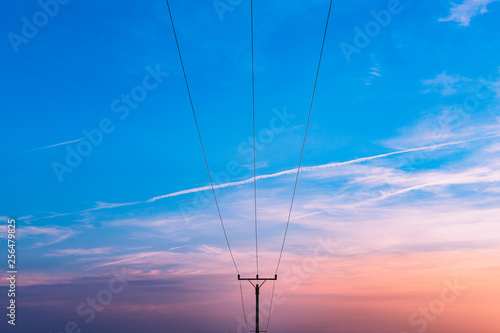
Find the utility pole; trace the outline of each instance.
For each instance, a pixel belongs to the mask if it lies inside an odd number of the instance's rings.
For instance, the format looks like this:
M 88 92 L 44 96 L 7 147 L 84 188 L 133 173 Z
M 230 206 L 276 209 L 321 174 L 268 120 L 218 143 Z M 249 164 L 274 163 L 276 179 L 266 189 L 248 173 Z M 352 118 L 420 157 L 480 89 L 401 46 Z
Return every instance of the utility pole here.
M 246 280 L 250 282 L 255 289 L 256 299 L 256 321 L 255 330 L 249 332 L 257 332 L 255 333 L 267 332 L 259 330 L 259 293 L 260 289 L 267 280 L 277 280 L 277 276 L 276 273 L 274 278 L 259 278 L 259 276 L 257 273 L 256 278 L 240 278 L 240 276 L 238 273 L 238 280 Z M 257 283 L 255 284 L 251 281 L 265 281 L 260 284 L 260 287 Z

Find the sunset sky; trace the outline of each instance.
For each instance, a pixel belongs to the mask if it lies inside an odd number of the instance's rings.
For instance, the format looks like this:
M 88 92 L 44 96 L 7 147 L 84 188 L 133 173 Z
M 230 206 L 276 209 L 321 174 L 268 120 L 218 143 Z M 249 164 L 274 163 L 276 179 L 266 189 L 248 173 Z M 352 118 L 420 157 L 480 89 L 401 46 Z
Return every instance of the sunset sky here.
M 7 272 L 7 218 L 16 218 L 18 262 L 17 325 L 11 328 L 2 311 L 1 332 L 128 332 L 247 333 L 237 274 L 229 253 L 211 191 L 165 1 L 108 1 L 28 0 L 0 5 L 2 89 L 0 227 L 1 269 Z M 500 0 L 426 0 L 334 1 L 283 259 L 280 265 L 268 332 L 365 333 L 500 333 L 500 219 L 500 46 L 498 35 Z M 169 1 L 217 198 L 238 269 L 243 276 L 256 275 L 255 253 L 251 78 L 250 0 Z M 287 220 L 329 4 L 327 0 L 254 1 L 255 89 L 257 200 L 260 276 L 274 276 Z M 254 291 L 248 282 L 241 284 L 248 325 L 253 329 Z M 267 281 L 261 292 L 261 329 L 267 329 L 272 281 Z M 7 307 L 7 279 L 0 280 L 0 309 Z

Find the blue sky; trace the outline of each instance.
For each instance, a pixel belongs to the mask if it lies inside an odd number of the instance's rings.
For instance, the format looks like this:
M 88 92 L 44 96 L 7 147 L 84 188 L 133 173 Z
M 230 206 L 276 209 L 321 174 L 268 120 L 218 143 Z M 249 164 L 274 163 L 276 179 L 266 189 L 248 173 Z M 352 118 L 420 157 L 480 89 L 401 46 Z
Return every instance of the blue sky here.
M 35 0 L 3 5 L 1 42 L 3 109 L 0 125 L 2 186 L 0 216 L 18 218 L 23 281 L 33 292 L 26 301 L 42 304 L 43 286 L 74 288 L 84 278 L 99 286 L 116 267 L 128 269 L 135 281 L 127 299 L 140 292 L 141 283 L 168 283 L 189 276 L 183 292 L 168 291 L 166 295 L 176 295 L 174 305 L 191 312 L 200 305 L 189 298 L 197 281 L 221 277 L 233 283 L 234 272 L 208 186 L 208 179 L 192 115 L 165 2 L 69 2 L 49 7 L 53 15 L 40 14 L 43 6 Z M 329 235 L 336 245 L 332 261 L 320 267 L 328 274 L 360 275 L 362 271 L 343 272 L 335 259 L 366 255 L 435 255 L 448 264 L 449 251 L 459 251 L 482 269 L 497 265 L 500 180 L 500 82 L 499 43 L 495 37 L 500 13 L 500 2 L 492 0 L 436 1 L 334 1 L 316 93 L 285 256 L 285 271 L 313 251 L 318 237 Z M 249 1 L 198 1 L 170 2 L 209 166 L 216 180 L 219 204 L 241 272 L 254 275 L 253 195 L 251 141 L 252 127 Z M 259 234 L 262 268 L 273 274 L 287 215 L 307 117 L 329 1 L 272 1 L 254 3 L 257 157 Z M 43 325 L 55 331 L 69 318 L 63 307 L 75 308 L 83 297 L 67 296 Z M 191 324 L 144 296 L 144 302 L 151 305 L 154 327 L 162 327 L 160 317 L 195 331 Z M 230 320 L 211 325 L 214 331 L 233 330 L 240 311 L 237 294 L 226 293 Z M 92 332 L 102 332 L 120 311 L 134 311 L 126 301 L 122 308 L 114 302 L 93 325 Z M 486 286 L 493 273 L 483 273 L 470 282 Z M 200 322 L 209 321 L 210 311 L 200 307 Z M 295 309 L 294 292 L 289 291 L 288 309 Z M 317 332 L 333 322 L 318 319 Z M 451 325 L 442 327 L 441 332 L 460 332 Z M 423 276 L 429 267 L 410 268 Z M 29 305 L 30 316 L 38 316 L 36 306 Z M 377 23 L 375 16 L 386 17 L 384 24 Z M 346 54 L 346 44 L 357 52 Z M 402 311 L 403 325 L 410 313 Z M 92 144 L 85 133 L 94 134 Z M 364 331 L 350 326 L 352 332 Z

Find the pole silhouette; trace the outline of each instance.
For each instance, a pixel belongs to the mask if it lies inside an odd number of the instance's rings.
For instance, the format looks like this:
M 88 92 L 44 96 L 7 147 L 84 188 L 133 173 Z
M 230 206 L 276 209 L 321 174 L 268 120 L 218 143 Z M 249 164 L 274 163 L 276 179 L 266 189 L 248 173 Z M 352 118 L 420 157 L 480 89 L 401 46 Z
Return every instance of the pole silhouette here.
M 258 333 L 267 332 L 265 331 L 261 331 L 259 325 L 259 297 L 260 289 L 267 280 L 277 280 L 277 276 L 276 273 L 274 278 L 259 278 L 259 276 L 257 273 L 256 278 L 241 278 L 239 274 L 238 275 L 238 280 L 246 280 L 250 282 L 255 289 L 256 301 L 256 319 L 255 330 L 249 332 L 254 332 Z M 251 281 L 264 281 L 260 285 L 257 283 L 255 284 Z

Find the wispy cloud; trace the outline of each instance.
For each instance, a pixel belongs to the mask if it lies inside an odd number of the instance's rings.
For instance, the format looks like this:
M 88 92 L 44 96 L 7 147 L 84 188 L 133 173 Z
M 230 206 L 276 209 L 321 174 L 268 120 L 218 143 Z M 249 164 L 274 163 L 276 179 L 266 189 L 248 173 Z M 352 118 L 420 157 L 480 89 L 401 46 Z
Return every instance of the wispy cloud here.
M 457 84 L 466 81 L 471 81 L 471 79 L 459 76 L 460 75 L 449 75 L 444 71 L 439 74 L 433 79 L 422 80 L 422 84 L 425 86 L 432 86 L 434 91 L 440 91 L 441 95 L 444 96 L 452 95 L 458 92 Z
M 34 218 L 29 220 L 32 221 L 36 221 L 42 219 L 48 219 L 67 216 L 71 215 L 80 214 L 88 214 L 89 212 L 107 209 L 115 208 L 119 207 L 130 206 L 142 203 L 142 201 L 135 201 L 137 202 L 115 203 L 96 202 L 96 207 L 78 211 L 66 213 L 54 213 L 51 215 L 39 218 Z M 87 216 L 84 220 L 84 222 L 88 220 Z
M 372 65 L 369 70 L 369 77 L 363 80 L 366 86 L 367 85 L 371 85 L 374 78 L 377 77 L 382 77 L 381 65 L 376 61 L 376 57 L 374 55 L 370 55 Z
M 180 246 L 169 248 L 168 251 L 172 251 L 178 249 L 184 248 L 188 246 L 189 245 L 183 245 L 185 246 Z
M 33 237 L 42 236 L 45 238 L 43 242 L 39 242 L 35 244 L 36 247 L 49 246 L 58 243 L 67 239 L 79 233 L 79 232 L 70 228 L 52 227 L 25 226 L 19 229 L 18 234 L 21 237 Z
M 221 249 L 216 247 L 206 245 L 202 245 L 198 248 L 201 252 L 206 253 L 215 254 L 219 254 L 225 252 Z
M 97 210 L 114 208 L 127 206 L 134 205 L 140 203 L 138 200 L 138 202 L 118 203 L 111 203 L 99 202 L 100 201 L 96 202 L 97 205 L 98 206 L 84 211 L 87 212 Z
M 103 247 L 99 248 L 94 248 L 84 249 L 80 248 L 76 249 L 64 249 L 58 250 L 52 253 L 46 254 L 46 256 L 65 256 L 86 255 L 107 254 L 108 254 L 114 250 L 110 247 Z
M 114 265 L 119 264 L 121 264 L 125 262 L 128 262 L 147 257 L 156 255 L 158 253 L 154 252 L 147 252 L 149 253 L 144 253 L 140 255 L 131 257 L 124 259 L 118 260 L 97 265 L 91 267 L 85 270 L 91 270 L 96 268 Z
M 459 23 L 463 26 L 469 26 L 471 18 L 479 14 L 483 14 L 487 12 L 487 7 L 489 4 L 499 0 L 465 0 L 461 5 L 453 4 L 453 6 L 450 10 L 450 15 L 445 18 L 440 18 L 439 21 L 455 21 Z
M 301 172 L 311 172 L 319 170 L 339 167 L 347 165 L 357 164 L 398 155 L 408 154 L 413 152 L 438 150 L 445 147 L 458 146 L 472 142 L 494 138 L 500 135 L 490 135 L 462 140 L 453 141 L 421 147 L 401 150 L 351 160 L 342 162 L 337 162 L 320 165 L 301 168 Z M 108 203 L 98 202 L 96 207 L 80 211 L 65 213 L 59 213 L 44 217 L 33 219 L 31 221 L 61 217 L 78 214 L 83 214 L 92 211 L 115 208 L 120 207 L 131 206 L 144 203 L 150 203 L 159 200 L 194 193 L 211 190 L 211 186 L 203 186 L 170 193 L 154 197 L 144 201 L 139 201 L 124 203 Z M 255 180 L 261 180 L 296 174 L 297 168 L 287 170 L 275 173 L 257 176 Z M 253 183 L 254 179 L 250 178 L 244 180 L 214 185 L 214 189 L 220 189 L 238 186 Z M 165 224 L 170 222 L 170 220 L 155 221 L 156 224 Z
M 316 239 L 331 235 L 333 241 L 328 243 L 334 251 L 328 259 L 340 263 L 344 258 L 347 266 L 355 256 L 376 254 L 421 255 L 433 257 L 455 251 L 485 251 L 498 248 L 498 236 L 490 231 L 497 229 L 498 203 L 490 195 L 489 200 L 485 200 L 483 188 L 494 188 L 500 181 L 500 160 L 494 152 L 498 150 L 498 140 L 490 140 L 497 135 L 457 141 L 371 156 L 359 159 L 304 168 L 312 173 L 312 177 L 303 177 L 307 185 L 301 193 L 293 212 L 292 229 L 301 228 L 290 233 L 287 243 L 287 259 L 301 261 L 305 253 L 313 253 Z M 141 228 L 159 234 L 161 229 L 173 238 L 166 241 L 168 251 L 154 251 L 123 255 L 118 250 L 109 256 L 102 256 L 80 263 L 86 265 L 81 269 L 98 274 L 104 268 L 115 265 L 124 266 L 154 276 L 169 276 L 173 274 L 198 275 L 229 270 L 227 249 L 212 236 L 221 232 L 212 226 L 196 230 L 162 217 L 155 224 L 142 217 L 129 222 L 103 223 L 108 228 L 121 228 L 128 225 L 135 226 L 127 232 L 135 235 L 137 225 L 141 222 Z M 398 169 L 394 159 L 383 159 L 390 156 L 421 150 L 458 146 L 464 144 L 469 154 L 454 161 L 447 166 L 409 172 Z M 288 207 L 290 198 L 279 195 L 281 189 L 262 186 L 260 196 L 265 203 L 259 207 L 259 214 L 272 222 L 262 221 L 266 228 L 281 228 L 283 213 Z M 234 255 L 240 268 L 255 260 L 248 248 L 239 241 L 233 244 Z M 179 243 L 178 237 L 189 233 L 189 237 L 206 236 L 204 240 L 186 251 L 172 252 L 185 245 Z M 263 245 L 262 257 L 264 266 L 274 268 L 279 249 Z M 243 207 L 250 207 L 241 196 L 233 196 L 232 205 L 227 208 L 226 215 L 232 216 Z M 213 220 L 211 215 L 198 214 L 196 224 Z M 267 176 L 277 176 L 293 174 L 296 168 Z M 69 249 L 68 255 L 86 255 L 78 249 Z M 282 233 L 269 232 L 265 237 L 281 237 Z M 229 222 L 230 240 L 237 235 Z M 137 238 L 151 241 L 151 237 L 146 235 Z M 474 195 L 457 195 L 463 190 Z M 114 204 L 97 206 L 113 208 Z M 377 163 L 361 163 L 377 159 Z M 416 201 L 412 194 L 421 194 Z M 171 210 L 164 216 L 173 217 Z M 325 183 L 334 184 L 335 192 L 330 186 Z M 465 145 L 475 141 L 477 145 Z
M 444 172 L 424 174 L 418 177 L 418 180 L 413 179 L 421 183 L 392 192 L 388 192 L 375 199 L 377 200 L 383 200 L 395 196 L 418 190 L 435 187 L 443 187 L 453 185 L 480 184 L 483 183 L 493 183 L 500 182 L 500 171 L 485 167 L 480 167 L 456 173 L 444 173 Z
M 403 149 L 419 145 L 427 145 L 438 144 L 449 141 L 466 140 L 475 138 L 495 136 L 500 132 L 500 118 L 495 118 L 495 114 L 498 114 L 498 109 L 490 109 L 487 116 L 479 112 L 474 112 L 483 108 L 487 108 L 497 103 L 491 90 L 490 89 L 488 98 L 484 97 L 482 100 L 476 99 L 477 94 L 472 94 L 464 96 L 464 101 L 473 101 L 478 103 L 476 108 L 467 108 L 462 105 L 440 105 L 434 110 L 427 113 L 420 119 L 409 126 L 402 128 L 398 131 L 402 134 L 383 141 L 381 145 L 394 149 Z
M 434 150 L 445 147 L 459 145 L 474 141 L 490 139 L 491 138 L 500 136 L 500 135 L 491 135 L 493 136 L 488 136 L 444 143 L 428 146 L 403 150 L 382 154 L 341 162 L 337 162 L 314 166 L 301 168 L 301 172 L 307 172 L 353 164 L 361 163 L 377 159 L 414 152 L 428 150 Z M 204 186 L 176 192 L 154 197 L 148 200 L 147 202 L 153 202 L 157 200 L 173 197 L 186 194 L 204 191 L 211 190 L 211 186 Z M 297 170 L 296 168 L 271 174 L 257 176 L 256 179 L 260 180 L 278 177 L 286 175 L 295 174 Z M 253 177 L 245 180 L 215 185 L 213 189 L 218 189 L 247 184 L 254 182 Z
M 47 146 L 36 148 L 31 149 L 24 152 L 27 152 L 40 150 L 47 149 L 55 147 L 72 143 L 78 142 L 84 140 L 84 138 L 79 138 L 79 139 L 63 142 Z

